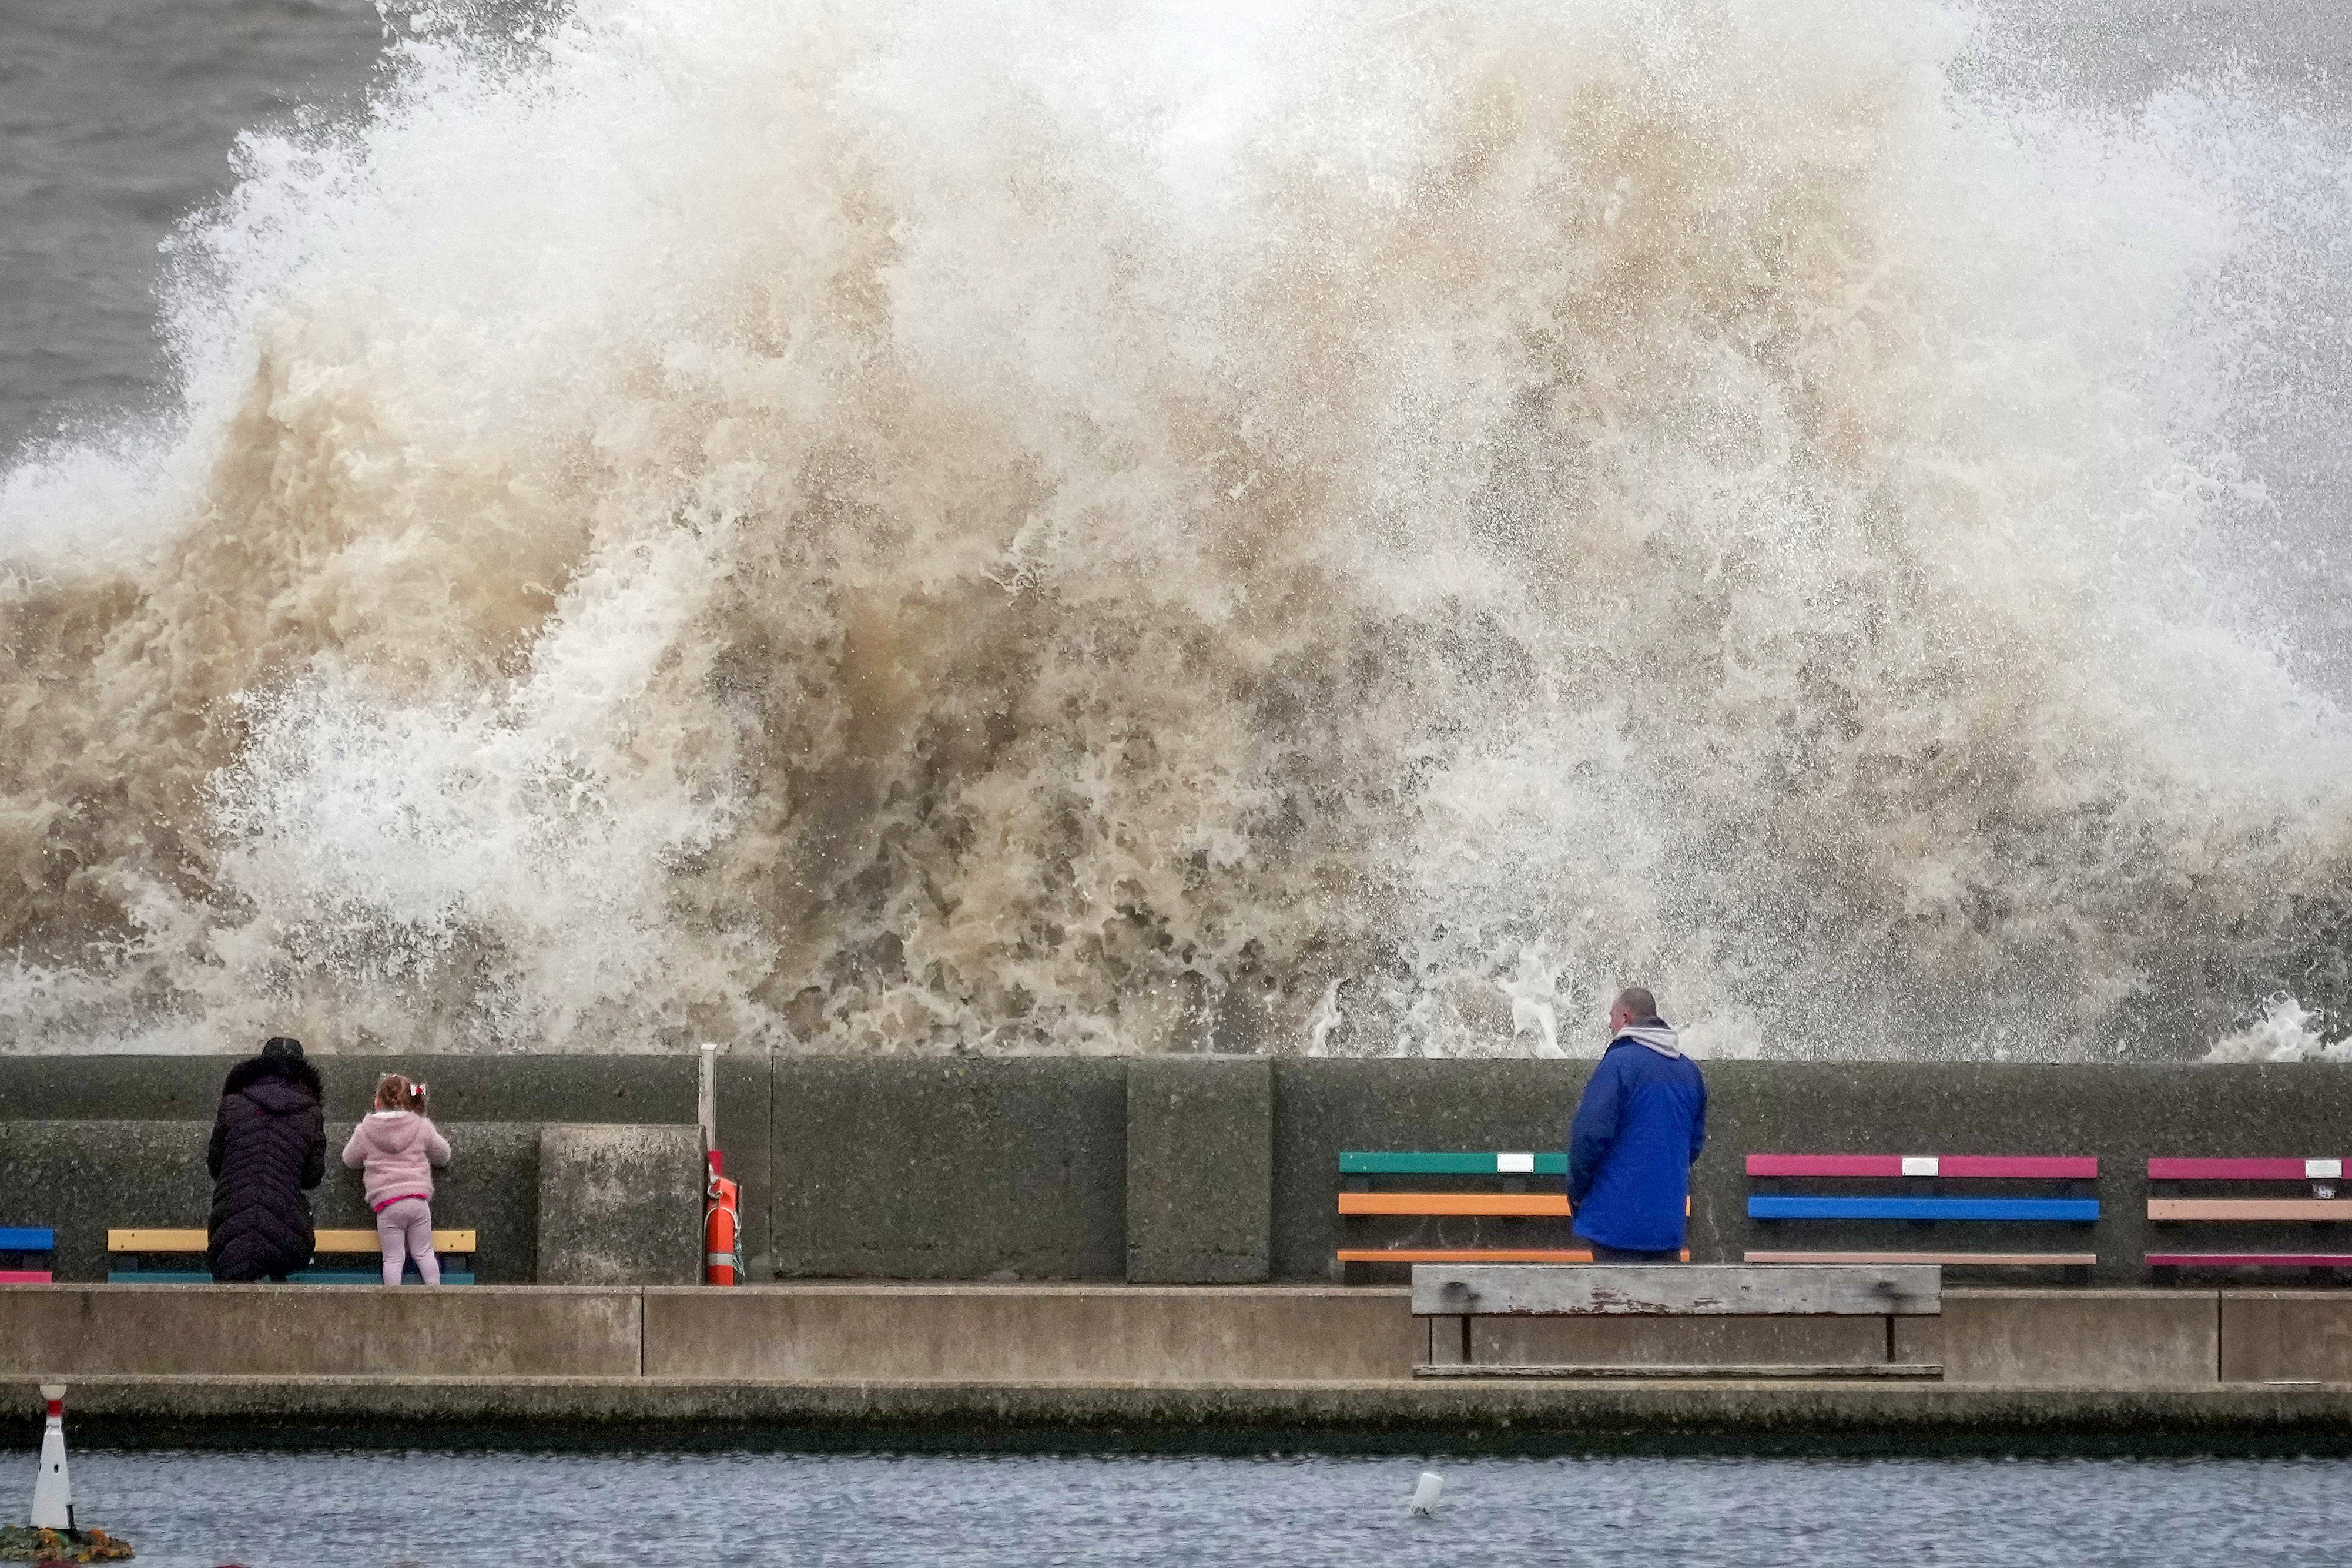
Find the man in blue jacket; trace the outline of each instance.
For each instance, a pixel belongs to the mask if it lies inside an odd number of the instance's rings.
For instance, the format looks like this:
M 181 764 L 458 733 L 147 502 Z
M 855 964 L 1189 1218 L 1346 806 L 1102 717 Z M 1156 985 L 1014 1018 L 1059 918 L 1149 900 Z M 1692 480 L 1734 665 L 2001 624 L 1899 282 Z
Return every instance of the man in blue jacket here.
M 1610 1011 L 1611 1042 L 1587 1084 L 1570 1127 L 1567 1149 L 1568 1185 L 1576 1235 L 1591 1242 L 1595 1262 L 1676 1262 L 1685 1243 L 1689 1169 L 1704 1147 L 1706 1094 L 1701 1072 L 1681 1051 L 1675 1031 L 1657 1016 L 1654 997 L 1643 987 L 1628 987 L 1619 994 Z

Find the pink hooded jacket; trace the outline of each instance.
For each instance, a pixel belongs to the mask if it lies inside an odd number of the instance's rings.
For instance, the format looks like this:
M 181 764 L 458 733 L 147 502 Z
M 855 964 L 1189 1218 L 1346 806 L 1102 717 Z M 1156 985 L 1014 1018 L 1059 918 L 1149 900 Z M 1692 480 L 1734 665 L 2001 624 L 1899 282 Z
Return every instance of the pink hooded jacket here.
M 412 1194 L 431 1197 L 434 1188 L 429 1167 L 449 1163 L 451 1148 L 428 1118 L 410 1110 L 373 1110 L 356 1125 L 341 1155 L 346 1167 L 363 1168 L 365 1198 L 373 1207 L 388 1200 Z

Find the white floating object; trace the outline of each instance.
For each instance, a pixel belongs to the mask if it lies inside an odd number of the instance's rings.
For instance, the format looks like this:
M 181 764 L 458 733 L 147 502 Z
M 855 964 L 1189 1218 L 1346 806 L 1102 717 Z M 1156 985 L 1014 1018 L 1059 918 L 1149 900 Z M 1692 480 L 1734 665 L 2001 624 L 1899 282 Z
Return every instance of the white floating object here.
M 1939 1175 L 1939 1156 L 1903 1156 L 1900 1163 L 1901 1173 L 1907 1177 L 1934 1177 Z
M 32 1527 L 71 1531 L 75 1526 L 62 1425 L 64 1385 L 42 1384 L 39 1391 L 47 1403 L 47 1418 L 29 1522 Z
M 1498 1152 L 1496 1156 L 1496 1167 L 1498 1173 L 1533 1173 L 1535 1155 L 1531 1152 Z
M 1413 1514 L 1425 1516 L 1433 1514 L 1440 1498 L 1444 1484 L 1441 1477 L 1434 1472 L 1425 1471 L 1420 1475 L 1412 1498 L 1411 1507 Z

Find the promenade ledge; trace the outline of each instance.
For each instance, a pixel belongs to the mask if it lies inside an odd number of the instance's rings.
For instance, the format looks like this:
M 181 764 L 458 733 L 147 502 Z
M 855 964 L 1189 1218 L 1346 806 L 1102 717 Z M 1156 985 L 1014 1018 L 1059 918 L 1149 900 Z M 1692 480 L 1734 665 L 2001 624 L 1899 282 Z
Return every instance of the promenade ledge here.
M 2352 1300 L 2327 1291 L 1967 1289 L 1947 1291 L 1943 1315 L 1906 1325 L 1947 1367 L 1942 1382 L 1601 1380 L 1415 1381 L 1410 1370 L 1425 1350 L 1405 1291 L 1381 1288 L 807 1283 L 725 1289 L 648 1287 L 417 1288 L 65 1285 L 0 1288 L 0 1400 L 29 1413 L 37 1382 L 69 1382 L 77 1420 L 104 1429 L 211 1433 L 630 1428 L 733 1436 L 812 1434 L 887 1442 L 910 1433 L 929 1443 L 1170 1438 L 1248 1442 L 1253 1435 L 1520 1446 L 1709 1436 L 2189 1437 L 2352 1439 Z

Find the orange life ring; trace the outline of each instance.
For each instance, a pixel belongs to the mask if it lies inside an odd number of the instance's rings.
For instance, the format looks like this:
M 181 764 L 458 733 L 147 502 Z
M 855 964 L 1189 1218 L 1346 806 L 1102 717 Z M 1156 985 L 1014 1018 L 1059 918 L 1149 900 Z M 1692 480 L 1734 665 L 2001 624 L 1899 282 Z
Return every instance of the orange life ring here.
M 730 1287 L 738 1283 L 741 1273 L 740 1223 L 740 1187 L 720 1174 L 721 1156 L 716 1150 L 709 1154 L 710 1175 L 707 1191 L 705 1241 L 706 1245 L 706 1284 Z

